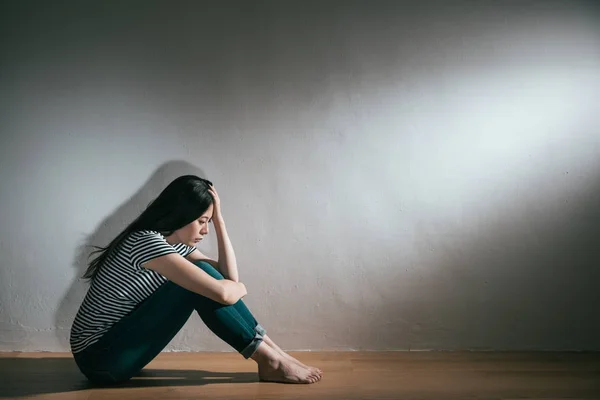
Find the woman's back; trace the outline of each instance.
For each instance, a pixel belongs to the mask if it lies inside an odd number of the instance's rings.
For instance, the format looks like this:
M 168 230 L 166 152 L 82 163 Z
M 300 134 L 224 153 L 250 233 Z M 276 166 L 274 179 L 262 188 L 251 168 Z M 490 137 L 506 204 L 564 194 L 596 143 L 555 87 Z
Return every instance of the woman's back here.
M 190 254 L 196 248 L 180 243 L 172 246 L 166 241 L 164 236 L 155 231 L 146 230 L 132 232 L 121 243 L 106 259 L 94 278 L 83 302 L 76 316 L 71 330 L 70 341 L 72 352 L 78 353 L 99 340 L 110 327 L 132 311 L 162 285 L 168 280 L 155 271 L 144 268 L 142 264 L 151 259 L 171 253 L 178 253 L 184 257 Z

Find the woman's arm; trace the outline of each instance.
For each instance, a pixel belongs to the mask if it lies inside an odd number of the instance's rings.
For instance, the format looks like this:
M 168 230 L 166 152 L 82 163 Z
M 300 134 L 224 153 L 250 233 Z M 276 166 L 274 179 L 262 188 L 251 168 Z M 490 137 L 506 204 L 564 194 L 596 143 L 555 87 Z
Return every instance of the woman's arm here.
M 239 281 L 239 276 L 237 267 L 237 263 L 234 251 L 226 229 L 220 206 L 220 200 L 215 188 L 212 185 L 209 191 L 213 197 L 213 210 L 212 221 L 216 232 L 218 245 L 218 269 L 225 278 L 237 282 Z
M 172 253 L 152 259 L 144 263 L 143 267 L 154 270 L 176 284 L 186 289 L 220 303 L 229 305 L 234 304 L 241 298 L 247 294 L 246 288 L 242 283 L 238 283 L 227 280 L 218 280 L 214 278 L 207 273 L 190 262 L 177 253 Z
M 203 253 L 197 248 L 195 248 L 191 253 L 186 256 L 185 255 L 185 259 L 192 262 L 195 261 L 203 261 L 208 263 L 216 269 L 218 270 L 219 269 L 218 262 L 212 259 Z
M 240 282 L 235 282 L 229 279 L 223 279 L 218 281 L 225 286 L 226 293 L 224 302 L 229 305 L 234 304 L 240 299 L 246 295 L 247 295 L 247 291 L 245 285 Z M 184 258 L 191 262 L 196 261 L 202 261 L 206 262 L 212 266 L 216 269 L 219 270 L 218 262 L 210 258 L 204 254 L 197 248 L 191 253 Z

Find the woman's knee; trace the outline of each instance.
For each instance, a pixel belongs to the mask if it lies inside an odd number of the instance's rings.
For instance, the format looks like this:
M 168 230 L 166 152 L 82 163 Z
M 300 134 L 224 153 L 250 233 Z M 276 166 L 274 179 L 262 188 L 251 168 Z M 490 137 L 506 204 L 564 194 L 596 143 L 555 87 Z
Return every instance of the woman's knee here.
M 195 260 L 197 261 L 193 261 L 194 264 L 203 270 L 214 278 L 218 280 L 223 280 L 224 276 L 214 267 L 209 263 L 205 261 L 199 260 Z

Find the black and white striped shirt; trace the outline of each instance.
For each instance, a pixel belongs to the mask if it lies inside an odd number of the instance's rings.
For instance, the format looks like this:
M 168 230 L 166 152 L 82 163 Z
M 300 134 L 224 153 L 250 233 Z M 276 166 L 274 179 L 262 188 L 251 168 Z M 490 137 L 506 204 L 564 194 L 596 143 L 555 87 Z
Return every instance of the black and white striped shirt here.
M 78 353 L 99 340 L 114 324 L 127 315 L 139 304 L 165 283 L 167 279 L 155 271 L 142 267 L 143 263 L 157 257 L 173 253 L 178 253 L 184 257 L 190 254 L 195 248 L 182 244 L 170 245 L 159 232 L 146 230 L 134 232 L 124 239 L 114 252 L 107 258 L 94 279 L 75 318 L 70 335 L 70 345 L 73 353 Z

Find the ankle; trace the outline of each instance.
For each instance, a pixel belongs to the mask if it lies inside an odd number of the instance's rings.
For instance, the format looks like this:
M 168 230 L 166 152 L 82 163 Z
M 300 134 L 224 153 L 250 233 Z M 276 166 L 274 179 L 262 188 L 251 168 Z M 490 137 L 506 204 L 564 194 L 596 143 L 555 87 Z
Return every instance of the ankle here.
M 261 342 L 257 349 L 251 357 L 258 365 L 268 365 L 274 368 L 278 368 L 279 364 L 281 363 L 282 357 L 277 351 L 272 348 L 265 342 Z

